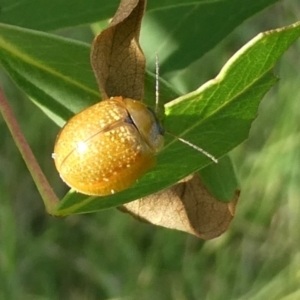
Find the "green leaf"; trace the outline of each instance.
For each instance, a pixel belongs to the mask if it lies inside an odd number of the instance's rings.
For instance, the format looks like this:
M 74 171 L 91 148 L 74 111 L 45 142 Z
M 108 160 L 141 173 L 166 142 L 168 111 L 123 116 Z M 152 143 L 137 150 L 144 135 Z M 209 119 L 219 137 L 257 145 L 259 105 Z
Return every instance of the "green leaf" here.
M 82 1 L 66 0 L 60 1 L 62 0 L 38 0 L 40 1 L 32 0 L 5 0 L 1 5 L 0 22 L 23 27 L 45 31 L 49 31 L 67 27 L 76 26 L 83 24 L 87 24 L 101 20 L 110 18 L 118 6 L 119 0 L 112 0 L 108 1 L 104 0 L 86 0 Z
M 286 50 L 300 35 L 300 22 L 292 26 L 260 34 L 246 45 L 231 58 L 221 71 L 217 78 L 207 83 L 194 92 L 179 98 L 167 104 L 166 109 L 165 128 L 199 146 L 205 147 L 207 151 L 218 157 L 222 156 L 247 138 L 251 123 L 256 116 L 259 103 L 263 96 L 277 80 L 272 74 L 271 69 L 279 58 Z M 167 136 L 165 149 L 158 155 L 158 163 L 156 168 L 141 178 L 135 186 L 123 192 L 102 198 L 88 197 L 75 193 L 67 195 L 60 204 L 56 214 L 63 215 L 73 213 L 84 213 L 122 204 L 156 192 L 170 186 L 187 175 L 196 171 L 211 163 L 208 158 L 191 148 Z
M 90 47 L 82 43 L 61 38 L 54 35 L 50 36 L 44 33 L 27 30 L 17 27 L 1 24 L 0 27 L 0 61 L 10 75 L 21 88 L 47 113 L 52 116 L 55 122 L 61 125 L 75 113 L 89 105 L 93 104 L 99 100 L 100 96 L 97 90 L 96 82 L 90 66 L 89 59 Z
M 243 0 L 242 6 L 239 0 L 208 1 L 200 0 L 189 1 L 177 0 L 168 1 L 152 0 L 148 1 L 147 12 L 143 25 L 141 36 L 141 44 L 148 60 L 148 66 L 154 66 L 155 58 L 154 53 L 159 51 L 162 67 L 162 74 L 185 67 L 211 49 L 229 34 L 236 27 L 250 17 L 279 0 Z M 62 0 L 27 0 L 23 1 L 13 0 L 6 0 L 1 6 L 0 22 L 38 30 L 48 31 L 100 21 L 111 17 L 116 9 L 119 2 L 118 0 L 88 0 L 82 1 Z
M 0 24 L 0 61 L 10 75 L 14 80 L 48 116 L 61 126 L 75 113 L 99 101 L 100 97 L 95 78 L 90 63 L 90 46 L 86 44 L 72 40 L 36 31 L 29 30 L 18 27 Z M 155 90 L 155 76 L 149 72 L 146 74 L 145 91 L 145 97 L 147 103 L 154 104 Z M 178 93 L 174 92 L 167 83 L 161 81 L 160 95 L 163 104 L 178 96 Z
M 164 2 L 168 5 L 162 5 L 161 1 L 149 1 L 147 11 L 142 28 L 141 39 L 141 44 L 147 58 L 147 65 L 150 66 L 154 64 L 155 60 L 155 51 L 159 52 L 162 64 L 161 71 L 162 76 L 167 73 L 184 68 L 196 60 L 200 58 L 207 52 L 213 48 L 239 25 L 247 19 L 269 6 L 279 1 L 277 0 L 243 0 L 242 5 L 240 0 L 210 1 L 198 0 L 200 1 L 191 1 L 174 0 Z

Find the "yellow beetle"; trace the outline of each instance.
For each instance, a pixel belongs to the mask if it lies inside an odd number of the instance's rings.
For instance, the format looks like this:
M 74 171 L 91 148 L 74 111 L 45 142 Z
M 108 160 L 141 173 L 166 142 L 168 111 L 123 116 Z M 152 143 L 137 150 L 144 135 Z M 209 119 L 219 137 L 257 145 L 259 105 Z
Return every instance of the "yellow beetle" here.
M 163 130 L 155 115 L 146 105 L 139 101 L 127 98 L 117 97 L 112 98 L 102 101 L 80 112 L 68 121 L 59 134 L 56 140 L 53 156 L 56 167 L 61 177 L 70 187 L 83 194 L 103 196 L 115 193 L 124 190 L 133 184 L 155 164 L 156 160 L 155 154 L 163 148 L 164 141 Z

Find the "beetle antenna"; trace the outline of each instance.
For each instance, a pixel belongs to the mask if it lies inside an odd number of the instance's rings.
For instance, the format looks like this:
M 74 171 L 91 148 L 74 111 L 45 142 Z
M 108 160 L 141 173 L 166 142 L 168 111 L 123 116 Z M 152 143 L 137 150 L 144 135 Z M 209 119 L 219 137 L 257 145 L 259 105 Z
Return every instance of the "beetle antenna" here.
M 155 75 L 156 82 L 155 87 L 155 113 L 157 114 L 159 110 L 159 59 L 158 52 L 155 52 L 155 70 L 156 70 Z
M 167 131 L 165 132 L 167 133 L 175 138 L 181 142 L 191 147 L 200 152 L 210 159 L 215 163 L 218 163 L 218 159 L 208 152 L 203 149 L 204 148 L 199 147 L 196 145 L 188 141 L 173 134 Z
M 155 112 L 157 115 L 159 108 L 159 59 L 158 52 L 155 52 L 155 77 L 156 81 L 155 88 Z M 167 133 L 175 138 L 181 142 L 193 148 L 201 153 L 210 159 L 215 163 L 218 163 L 218 159 L 216 158 L 211 154 L 206 151 L 202 148 L 195 145 L 190 142 L 171 133 L 167 131 L 165 132 Z

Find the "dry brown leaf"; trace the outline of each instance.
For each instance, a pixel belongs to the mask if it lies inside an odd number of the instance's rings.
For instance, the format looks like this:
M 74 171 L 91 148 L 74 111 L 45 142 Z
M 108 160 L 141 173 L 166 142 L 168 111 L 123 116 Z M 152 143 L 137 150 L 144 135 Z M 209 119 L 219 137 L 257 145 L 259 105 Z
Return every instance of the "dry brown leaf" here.
M 188 177 L 171 188 L 161 192 L 126 204 L 120 209 L 143 221 L 168 228 L 183 231 L 189 233 L 206 240 L 216 238 L 227 230 L 235 213 L 235 209 L 239 195 L 238 190 L 230 203 L 224 203 L 216 200 L 205 187 L 202 183 L 198 175 L 195 174 Z
M 145 10 L 146 0 L 121 0 L 118 10 L 113 18 L 109 27 L 96 36 L 94 40 L 91 55 L 91 63 L 98 82 L 99 88 L 103 99 L 115 96 L 119 96 L 126 97 L 142 101 L 144 92 L 145 58 L 139 44 L 139 36 L 142 18 Z

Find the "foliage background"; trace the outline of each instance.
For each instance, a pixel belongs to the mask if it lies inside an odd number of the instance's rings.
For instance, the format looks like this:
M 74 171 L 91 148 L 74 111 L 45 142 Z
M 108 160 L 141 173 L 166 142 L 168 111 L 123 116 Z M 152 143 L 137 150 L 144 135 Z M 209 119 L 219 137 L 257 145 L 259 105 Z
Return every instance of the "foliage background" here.
M 41 199 L 2 119 L 0 125 L 0 299 L 206 299 L 300 299 L 299 271 L 300 237 L 299 233 L 300 161 L 299 117 L 300 111 L 299 72 L 300 40 L 284 56 L 275 70 L 281 80 L 267 95 L 261 105 L 259 115 L 252 128 L 249 140 L 232 152 L 243 191 L 236 217 L 228 232 L 218 239 L 204 242 L 185 234 L 139 223 L 130 217 L 115 210 L 109 210 L 94 214 L 74 216 L 58 219 L 45 215 Z M 300 18 L 300 9 L 295 0 L 288 0 L 279 3 L 254 17 L 235 30 L 227 39 L 202 59 L 182 70 L 171 80 L 182 92 L 193 89 L 214 76 L 230 56 L 247 41 L 259 32 L 289 24 Z M 55 171 L 50 155 L 58 128 L 36 108 L 2 71 L 0 81 L 4 87 L 25 133 L 47 176 L 61 196 L 65 189 Z M 61 31 L 60 33 L 71 37 L 90 41 L 92 37 L 89 30 L 83 27 Z M 188 84 L 182 85 L 182 77 Z

